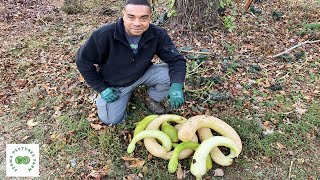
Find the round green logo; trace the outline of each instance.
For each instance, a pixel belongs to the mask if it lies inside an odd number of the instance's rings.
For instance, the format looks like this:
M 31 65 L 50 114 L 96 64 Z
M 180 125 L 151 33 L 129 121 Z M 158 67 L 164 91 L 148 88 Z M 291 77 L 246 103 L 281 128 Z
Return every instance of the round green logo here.
M 23 156 L 17 156 L 15 159 L 16 164 L 29 164 L 30 162 L 30 158 L 27 156 L 21 157 Z

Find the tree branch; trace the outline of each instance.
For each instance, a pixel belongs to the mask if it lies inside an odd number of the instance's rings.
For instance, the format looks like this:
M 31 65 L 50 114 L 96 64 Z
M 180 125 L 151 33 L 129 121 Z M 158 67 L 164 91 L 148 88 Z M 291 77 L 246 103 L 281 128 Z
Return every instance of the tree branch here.
M 274 58 L 282 55 L 287 53 L 292 50 L 305 44 L 310 44 L 320 42 L 320 40 L 311 41 L 307 40 L 309 41 L 306 41 L 299 43 L 296 45 L 278 54 L 272 56 L 272 58 Z
M 188 53 L 202 54 L 209 55 L 213 55 L 213 53 L 209 52 L 193 51 L 181 50 L 181 52 Z

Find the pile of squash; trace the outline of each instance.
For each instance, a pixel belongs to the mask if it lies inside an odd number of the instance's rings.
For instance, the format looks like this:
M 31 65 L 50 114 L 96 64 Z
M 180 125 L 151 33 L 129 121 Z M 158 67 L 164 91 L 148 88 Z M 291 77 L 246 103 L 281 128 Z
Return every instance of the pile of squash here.
M 174 173 L 177 168 L 179 159 L 183 159 L 192 156 L 192 160 L 190 170 L 193 175 L 199 180 L 208 170 L 212 168 L 212 161 L 220 165 L 225 166 L 232 165 L 233 159 L 239 155 L 242 149 L 242 143 L 240 138 L 236 131 L 229 125 L 223 121 L 215 117 L 206 115 L 198 115 L 187 119 L 181 116 L 172 114 L 164 114 L 162 115 L 150 115 L 141 120 L 137 125 L 135 129 L 133 138 L 127 149 L 128 154 L 134 151 L 136 142 L 137 142 L 143 139 L 146 149 L 154 156 L 168 160 L 169 160 L 168 169 L 170 173 Z M 230 148 L 230 155 L 224 155 L 217 146 L 224 146 Z M 212 130 L 220 134 L 222 136 L 213 136 Z M 174 122 L 175 126 L 169 124 Z

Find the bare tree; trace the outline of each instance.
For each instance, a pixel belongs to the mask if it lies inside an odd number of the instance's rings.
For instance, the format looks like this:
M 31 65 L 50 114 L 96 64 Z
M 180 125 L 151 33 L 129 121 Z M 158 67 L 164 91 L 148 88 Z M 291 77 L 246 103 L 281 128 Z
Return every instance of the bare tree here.
M 177 13 L 175 17 L 171 18 L 171 24 L 178 25 L 190 29 L 188 30 L 195 29 L 193 30 L 198 30 L 204 27 L 208 28 L 209 27 L 215 26 L 219 23 L 218 18 L 218 16 L 219 0 L 175 0 L 175 4 L 176 10 Z

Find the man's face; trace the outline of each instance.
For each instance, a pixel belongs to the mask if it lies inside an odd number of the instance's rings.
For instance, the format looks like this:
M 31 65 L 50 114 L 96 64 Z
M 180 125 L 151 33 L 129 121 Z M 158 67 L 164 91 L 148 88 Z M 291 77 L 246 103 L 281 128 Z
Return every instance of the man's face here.
M 123 18 L 125 30 L 129 36 L 139 36 L 149 28 L 149 26 L 151 19 L 151 11 L 149 7 L 144 5 L 134 5 L 130 4 L 126 6 L 125 7 L 123 11 Z

